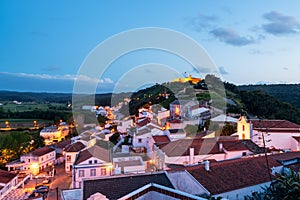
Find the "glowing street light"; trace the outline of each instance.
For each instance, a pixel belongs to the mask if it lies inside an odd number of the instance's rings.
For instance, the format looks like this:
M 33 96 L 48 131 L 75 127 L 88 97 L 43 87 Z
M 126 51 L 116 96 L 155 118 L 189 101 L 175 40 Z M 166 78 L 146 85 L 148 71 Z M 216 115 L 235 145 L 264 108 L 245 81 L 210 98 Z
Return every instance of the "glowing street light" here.
M 5 122 L 6 128 L 7 128 L 11 127 L 9 125 L 9 121 L 7 121 Z
M 37 175 L 39 172 L 39 164 L 37 163 L 32 163 L 30 167 L 30 170 L 33 175 Z

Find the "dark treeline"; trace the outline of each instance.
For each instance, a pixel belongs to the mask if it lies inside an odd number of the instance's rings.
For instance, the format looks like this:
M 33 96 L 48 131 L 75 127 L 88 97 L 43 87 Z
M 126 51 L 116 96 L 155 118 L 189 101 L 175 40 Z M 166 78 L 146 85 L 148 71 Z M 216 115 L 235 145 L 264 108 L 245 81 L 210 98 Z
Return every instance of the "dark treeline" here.
M 237 94 L 237 97 L 240 98 L 243 103 L 245 108 L 245 112 L 261 118 L 272 119 L 283 119 L 288 120 L 295 123 L 300 124 L 300 108 L 296 107 L 297 103 L 291 103 L 297 101 L 300 95 L 300 91 L 299 89 L 300 85 L 284 85 L 286 84 L 279 85 L 275 85 L 251 86 L 238 86 L 238 87 L 233 84 L 225 83 L 226 89 Z M 288 101 L 283 102 L 281 98 L 269 94 L 266 89 L 262 90 L 261 88 L 268 88 L 268 87 L 272 88 L 272 93 L 281 94 L 285 94 L 289 97 L 285 97 Z M 256 88 L 260 90 L 251 90 Z M 292 91 L 290 95 L 288 91 Z M 276 88 L 278 90 L 276 93 Z
M 61 93 L 45 93 L 25 92 L 5 91 L 0 91 L 0 101 L 14 101 L 14 100 L 22 102 L 32 102 L 43 103 L 47 102 L 60 103 L 64 103 L 71 102 L 72 100 L 72 94 L 65 93 L 67 94 Z
M 238 86 L 239 91 L 240 90 L 251 91 L 256 91 L 260 90 L 265 93 L 270 95 L 284 102 L 290 103 L 291 104 L 295 106 L 299 109 L 300 109 L 300 84 L 279 84 L 269 85 L 263 84 L 265 85 L 248 85 Z
M 0 118 L 3 119 L 43 119 L 47 120 L 56 121 L 62 120 L 65 121 L 69 120 L 72 116 L 72 112 L 70 111 L 63 111 L 49 110 L 43 111 L 45 110 L 38 110 L 38 109 L 31 111 L 18 112 L 18 111 L 13 112 L 9 110 L 7 111 L 0 109 Z

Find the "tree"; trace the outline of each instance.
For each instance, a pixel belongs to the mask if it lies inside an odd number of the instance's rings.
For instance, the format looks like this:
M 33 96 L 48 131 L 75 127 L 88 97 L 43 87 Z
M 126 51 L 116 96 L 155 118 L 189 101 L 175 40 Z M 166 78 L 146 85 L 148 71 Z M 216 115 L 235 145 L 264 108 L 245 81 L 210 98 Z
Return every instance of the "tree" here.
M 282 175 L 280 175 L 271 185 L 271 186 L 263 188 L 263 192 L 256 192 L 254 193 L 250 196 L 245 196 L 245 200 L 293 200 L 300 199 L 300 172 L 296 172 L 292 170 L 290 170 Z

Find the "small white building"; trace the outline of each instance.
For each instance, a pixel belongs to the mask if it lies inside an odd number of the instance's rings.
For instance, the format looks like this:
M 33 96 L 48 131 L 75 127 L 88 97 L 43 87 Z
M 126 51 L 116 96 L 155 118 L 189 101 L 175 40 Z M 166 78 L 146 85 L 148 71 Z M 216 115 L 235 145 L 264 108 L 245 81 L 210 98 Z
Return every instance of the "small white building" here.
M 168 164 L 186 165 L 191 164 L 196 164 L 203 161 L 208 158 L 219 161 L 228 159 L 239 158 L 243 156 L 253 154 L 242 141 L 234 140 L 229 140 L 219 141 L 214 138 L 203 139 L 195 138 L 193 139 L 182 139 L 174 141 L 168 142 L 170 143 L 155 144 L 165 155 L 165 163 Z
M 20 162 L 15 162 L 9 163 L 5 166 L 8 167 L 9 171 L 19 170 L 23 171 L 23 170 L 35 175 L 43 171 L 48 167 L 55 165 L 56 155 L 55 149 L 53 149 L 47 146 L 44 147 L 40 148 L 33 151 L 20 157 Z
M 100 177 L 111 176 L 113 172 L 113 166 L 111 161 L 110 154 L 109 150 L 103 148 L 99 146 L 96 145 L 81 151 L 77 154 L 76 158 L 72 167 L 72 187 L 75 188 L 81 188 L 83 179 Z
M 264 146 L 264 140 L 266 148 L 281 150 L 286 150 L 299 151 L 300 149 L 299 136 L 300 138 L 300 125 L 290 122 L 286 120 L 249 120 L 242 116 L 239 120 L 237 124 L 237 134 L 240 139 L 250 139 L 259 146 L 262 147 Z
M 75 142 L 75 143 L 69 145 L 64 149 L 65 165 L 65 171 L 68 172 L 72 172 L 72 167 L 75 160 L 77 154 L 86 147 L 83 143 L 79 142 Z

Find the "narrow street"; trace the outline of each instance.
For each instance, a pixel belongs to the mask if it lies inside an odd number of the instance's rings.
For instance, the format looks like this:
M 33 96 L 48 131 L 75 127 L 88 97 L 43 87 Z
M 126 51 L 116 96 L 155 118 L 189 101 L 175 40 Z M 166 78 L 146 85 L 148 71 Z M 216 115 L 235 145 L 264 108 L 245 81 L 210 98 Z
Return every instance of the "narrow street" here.
M 55 177 L 52 178 L 52 181 L 50 185 L 50 190 L 47 197 L 47 200 L 61 200 L 61 195 L 60 197 L 61 190 L 68 189 L 69 189 L 71 184 L 72 180 L 71 174 L 69 174 L 65 173 L 64 167 L 64 163 L 62 164 L 60 164 L 56 165 L 56 173 Z M 58 195 L 57 193 L 58 191 Z

